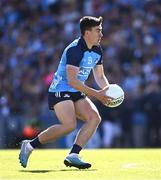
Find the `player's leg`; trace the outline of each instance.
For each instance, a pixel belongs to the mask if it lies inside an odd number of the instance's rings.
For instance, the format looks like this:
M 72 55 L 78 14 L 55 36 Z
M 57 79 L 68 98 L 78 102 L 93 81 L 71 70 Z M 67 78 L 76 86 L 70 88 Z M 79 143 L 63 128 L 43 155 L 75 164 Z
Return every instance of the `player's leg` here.
M 66 158 L 64 162 L 67 166 L 74 166 L 81 169 L 87 168 L 91 167 L 91 164 L 84 162 L 80 159 L 78 155 L 80 151 L 86 144 L 90 138 L 96 130 L 101 120 L 100 116 L 97 109 L 93 103 L 90 99 L 86 97 L 85 99 L 81 99 L 75 102 L 75 107 L 77 115 L 80 119 L 84 120 L 85 123 L 84 124 L 78 133 L 74 144 L 69 155 Z
M 65 100 L 67 101 L 62 101 L 56 104 L 54 107 L 55 112 L 60 122 L 60 124 L 57 124 L 50 127 L 42 132 L 33 140 L 32 141 L 26 140 L 22 142 L 20 155 L 19 156 L 20 162 L 23 167 L 26 167 L 27 165 L 28 159 L 33 149 L 33 148 L 37 148 L 40 144 L 44 144 L 50 142 L 48 141 L 53 141 L 62 136 L 74 130 L 76 126 L 76 119 L 74 103 L 70 100 Z
M 79 118 L 84 121 L 84 125 L 81 128 L 77 135 L 75 140 L 75 144 L 79 145 L 80 147 L 84 147 L 87 143 L 96 130 L 98 126 L 101 121 L 101 118 L 97 109 L 93 102 L 87 97 L 85 99 L 81 99 L 76 102 L 75 101 L 75 105 L 76 113 Z
M 52 126 L 47 129 L 39 134 L 38 137 L 41 144 L 45 144 L 49 142 L 49 141 L 53 141 L 62 136 L 67 134 L 72 131 L 76 128 L 76 117 L 74 103 L 70 100 L 66 100 L 68 101 L 64 101 L 60 102 L 54 106 L 54 110 L 58 119 L 60 123 Z

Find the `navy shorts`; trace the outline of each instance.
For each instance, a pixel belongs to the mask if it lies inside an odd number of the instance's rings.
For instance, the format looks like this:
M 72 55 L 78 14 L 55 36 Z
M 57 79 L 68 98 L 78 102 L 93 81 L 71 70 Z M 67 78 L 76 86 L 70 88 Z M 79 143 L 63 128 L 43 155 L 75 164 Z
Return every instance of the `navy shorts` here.
M 74 102 L 78 101 L 79 99 L 83 99 L 87 96 L 83 93 L 81 92 L 70 92 L 66 91 L 64 92 L 48 92 L 48 105 L 50 110 L 53 110 L 54 105 L 55 105 L 60 102 L 62 101 L 69 100 L 73 101 Z

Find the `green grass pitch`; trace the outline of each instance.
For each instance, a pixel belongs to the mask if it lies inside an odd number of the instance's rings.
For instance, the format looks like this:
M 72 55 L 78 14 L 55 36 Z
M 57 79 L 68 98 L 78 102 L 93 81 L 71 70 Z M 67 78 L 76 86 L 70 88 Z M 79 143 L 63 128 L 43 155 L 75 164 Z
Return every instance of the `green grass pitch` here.
M 22 168 L 19 163 L 18 157 L 19 151 L 17 150 L 0 150 L 0 180 L 63 180 L 124 180 L 161 180 L 161 149 L 100 149 L 86 150 L 82 151 L 80 155 L 84 158 L 82 159 L 88 161 L 93 164 L 90 169 L 82 170 L 77 169 L 72 167 L 73 168 L 66 167 L 63 163 L 64 157 L 68 154 L 69 150 L 42 150 L 35 150 L 32 154 L 29 160 L 27 168 Z

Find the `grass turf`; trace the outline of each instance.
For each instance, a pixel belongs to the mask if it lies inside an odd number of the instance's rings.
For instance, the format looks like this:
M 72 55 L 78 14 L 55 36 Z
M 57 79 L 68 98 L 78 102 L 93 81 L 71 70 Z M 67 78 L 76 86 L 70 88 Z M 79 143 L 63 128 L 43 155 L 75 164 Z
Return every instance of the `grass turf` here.
M 22 168 L 19 163 L 18 157 L 19 151 L 17 150 L 0 150 L 0 180 L 22 180 L 20 179 L 29 180 L 66 180 L 121 180 L 161 180 L 161 149 L 99 149 L 87 150 L 82 151 L 83 160 L 93 163 L 91 169 L 81 170 L 74 168 L 68 168 L 63 164 L 64 158 L 67 154 L 69 150 L 35 150 L 32 154 L 29 160 L 27 168 Z

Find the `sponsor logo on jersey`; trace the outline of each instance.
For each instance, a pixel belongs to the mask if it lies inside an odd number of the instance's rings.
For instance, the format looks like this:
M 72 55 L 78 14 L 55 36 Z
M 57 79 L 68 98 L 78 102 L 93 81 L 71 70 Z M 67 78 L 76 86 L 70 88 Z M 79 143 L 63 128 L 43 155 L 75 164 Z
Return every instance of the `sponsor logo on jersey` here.
M 91 68 L 86 67 L 88 68 L 82 67 L 81 67 L 79 71 L 79 75 L 82 76 L 88 76 L 91 70 Z

